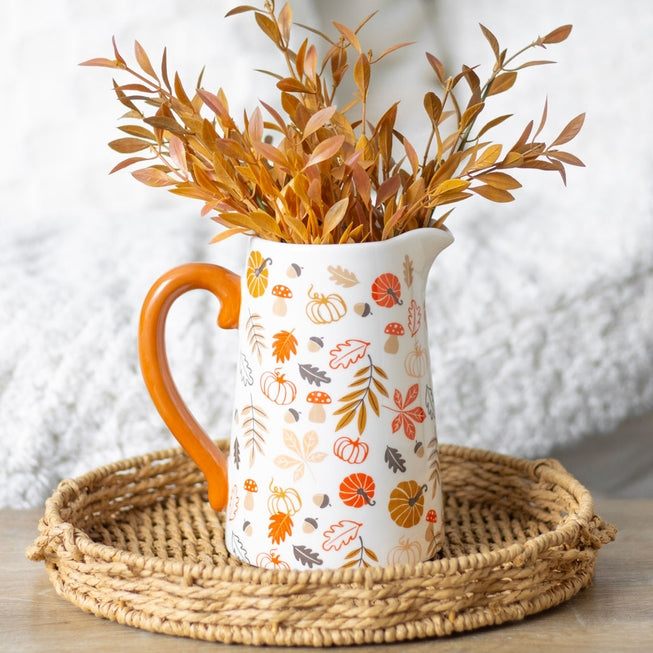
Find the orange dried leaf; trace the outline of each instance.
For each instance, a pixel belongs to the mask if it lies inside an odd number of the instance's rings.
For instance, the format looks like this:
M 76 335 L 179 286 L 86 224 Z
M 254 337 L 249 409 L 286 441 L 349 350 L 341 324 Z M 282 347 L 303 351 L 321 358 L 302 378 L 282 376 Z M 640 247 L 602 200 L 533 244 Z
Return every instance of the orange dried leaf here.
M 340 135 L 335 135 L 318 144 L 307 161 L 303 169 L 305 170 L 310 166 L 315 165 L 331 158 L 340 150 L 344 142 L 344 136 Z
M 132 171 L 132 176 L 142 183 L 152 187 L 163 187 L 173 185 L 176 183 L 170 176 L 158 168 L 154 167 L 149 167 L 143 169 Z
M 345 197 L 337 202 L 329 208 L 323 219 L 322 234 L 325 235 L 333 231 L 341 222 L 344 218 L 349 204 L 349 198 Z
M 551 144 L 551 146 L 561 145 L 570 141 L 579 133 L 583 125 L 585 117 L 585 113 L 582 113 L 570 121 L 565 127 L 560 134 Z
M 305 126 L 303 132 L 303 137 L 304 139 L 325 125 L 333 116 L 336 110 L 336 106 L 332 105 L 319 110 L 310 117 Z
M 572 30 L 572 25 L 568 24 L 557 28 L 548 34 L 540 40 L 542 44 L 553 44 L 562 42 L 567 39 Z
M 342 24 L 336 21 L 332 21 L 334 25 L 342 35 L 356 50 L 360 54 L 362 50 L 360 43 L 354 31 Z
M 480 186 L 474 187 L 471 190 L 477 194 L 491 201 L 501 203 L 509 202 L 514 200 L 514 196 L 506 190 L 499 189 L 489 185 L 484 185 Z
M 141 68 L 145 73 L 149 75 L 155 79 L 159 79 L 152 65 L 146 52 L 139 42 L 135 41 L 134 45 L 135 51 L 135 56 L 138 63 Z
M 500 51 L 499 44 L 496 38 L 492 32 L 482 24 L 479 24 L 483 34 L 489 43 L 492 50 L 495 56 L 495 60 L 499 60 L 500 56 Z
M 475 178 L 494 188 L 502 190 L 513 190 L 521 187 L 521 183 L 506 173 L 495 171 L 497 172 L 490 172 L 481 174 L 476 177 Z
M 509 90 L 514 84 L 517 78 L 517 73 L 513 71 L 503 73 L 497 76 L 492 83 L 487 93 L 487 96 L 495 95 Z
M 125 137 L 125 138 L 116 139 L 108 143 L 109 147 L 115 151 L 124 154 L 133 153 L 150 148 L 150 144 L 138 138 Z
M 80 63 L 77 65 L 83 66 L 104 67 L 116 69 L 117 68 L 121 68 L 118 61 L 106 58 L 94 58 Z

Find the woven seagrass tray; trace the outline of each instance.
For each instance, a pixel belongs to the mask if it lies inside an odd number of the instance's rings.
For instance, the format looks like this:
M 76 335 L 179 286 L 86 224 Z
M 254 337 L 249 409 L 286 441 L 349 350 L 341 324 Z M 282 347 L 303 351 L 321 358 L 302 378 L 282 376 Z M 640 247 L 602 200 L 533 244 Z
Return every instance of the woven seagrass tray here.
M 530 461 L 463 447 L 442 446 L 440 453 L 445 504 L 445 546 L 438 559 L 417 565 L 333 570 L 266 570 L 247 566 L 231 558 L 224 547 L 223 514 L 212 511 L 206 501 L 206 486 L 198 469 L 180 449 L 172 449 L 107 465 L 76 479 L 63 481 L 47 503 L 39 526 L 41 534 L 27 552 L 29 559 L 44 562 L 56 592 L 86 612 L 145 630 L 212 641 L 258 645 L 323 646 L 391 642 L 440 636 L 520 619 L 566 601 L 591 582 L 599 547 L 615 538 L 615 529 L 594 514 L 591 494 L 554 460 Z

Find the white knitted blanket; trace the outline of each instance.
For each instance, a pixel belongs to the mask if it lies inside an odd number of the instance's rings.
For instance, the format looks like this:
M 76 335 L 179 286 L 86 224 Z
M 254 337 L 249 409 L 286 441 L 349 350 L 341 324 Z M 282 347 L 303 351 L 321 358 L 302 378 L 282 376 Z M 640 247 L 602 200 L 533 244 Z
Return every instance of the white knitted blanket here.
M 382 12 L 363 34 L 389 42 L 419 39 L 409 60 L 403 52 L 385 73 L 384 89 L 410 98 L 401 108 L 419 139 L 420 99 L 428 70 L 420 51 L 444 52 L 454 66 L 487 61 L 487 49 L 476 23 L 483 22 L 512 48 L 567 21 L 576 24 L 572 39 L 551 53 L 559 66 L 527 72 L 508 102 L 517 116 L 509 133 L 516 138 L 526 120 L 539 115 L 546 93 L 550 99 L 550 137 L 580 111 L 588 111 L 586 127 L 572 147 L 588 168 L 571 171 L 566 191 L 554 175 L 526 174 L 515 204 L 497 207 L 473 199 L 455 211 L 448 223 L 457 241 L 436 260 L 430 281 L 428 309 L 440 440 L 528 456 L 545 455 L 553 446 L 599 436 L 626 418 L 653 409 L 653 169 L 649 109 L 653 100 L 653 80 L 648 69 L 652 54 L 653 6 L 641 1 L 632 16 L 610 0 L 576 2 L 564 7 L 500 0 L 478 6 L 473 0 L 342 2 L 316 3 L 323 18 L 354 22 L 377 6 Z M 109 4 L 16 2 L 0 30 L 0 52 L 17 66 L 0 71 L 4 155 L 0 167 L 0 506 L 38 506 L 62 477 L 74 476 L 111 461 L 175 444 L 151 404 L 137 368 L 136 333 L 141 302 L 154 279 L 170 267 L 189 260 L 212 260 L 240 272 L 241 241 L 209 246 L 213 225 L 198 216 L 199 206 L 138 185 L 126 175 L 105 176 L 116 160 L 104 144 L 116 136 L 114 124 L 120 109 L 111 94 L 108 74 L 75 67 L 80 60 L 108 54 L 112 32 L 128 52 L 135 37 L 153 54 L 166 42 L 171 66 L 179 67 L 191 85 L 200 66 L 238 102 L 250 105 L 265 92 L 253 68 L 268 65 L 251 51 L 249 20 L 242 16 L 226 24 L 214 3 L 161 0 L 117 0 Z M 179 301 L 172 311 L 168 336 L 173 373 L 192 410 L 214 437 L 229 434 L 235 334 L 215 328 L 217 303 L 198 292 Z M 311 2 L 294 2 L 300 20 L 313 20 Z

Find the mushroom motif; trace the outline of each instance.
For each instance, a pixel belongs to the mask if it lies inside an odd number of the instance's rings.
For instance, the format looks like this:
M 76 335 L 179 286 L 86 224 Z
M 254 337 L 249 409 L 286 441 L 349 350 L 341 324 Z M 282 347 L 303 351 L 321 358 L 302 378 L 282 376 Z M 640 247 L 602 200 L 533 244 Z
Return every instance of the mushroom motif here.
M 258 487 L 256 481 L 250 478 L 245 480 L 244 485 L 245 494 L 244 501 L 244 508 L 247 510 L 252 510 L 254 507 L 254 494 L 258 492 Z
M 273 305 L 273 313 L 279 316 L 285 316 L 287 311 L 286 300 L 292 298 L 293 295 L 291 290 L 286 285 L 278 284 L 272 288 L 272 294 L 276 299 Z
M 385 343 L 384 350 L 386 353 L 393 354 L 397 353 L 399 346 L 398 336 L 404 335 L 405 331 L 403 326 L 397 322 L 390 322 L 385 328 L 384 333 L 389 336 Z
M 321 423 L 326 420 L 326 416 L 324 406 L 331 403 L 331 397 L 325 392 L 316 390 L 309 392 L 306 398 L 308 403 L 312 404 L 308 417 L 309 421 L 317 423 Z
M 430 509 L 427 513 L 426 517 L 426 521 L 432 523 L 436 523 L 437 521 L 437 514 L 435 510 L 434 509 Z

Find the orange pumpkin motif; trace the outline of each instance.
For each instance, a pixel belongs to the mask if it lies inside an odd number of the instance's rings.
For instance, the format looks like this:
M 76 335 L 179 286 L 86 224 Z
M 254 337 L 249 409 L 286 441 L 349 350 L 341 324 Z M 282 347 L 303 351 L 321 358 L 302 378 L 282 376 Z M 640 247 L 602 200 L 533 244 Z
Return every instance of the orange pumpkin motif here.
M 409 352 L 404 361 L 404 368 L 407 374 L 415 378 L 419 378 L 425 375 L 427 370 L 427 352 L 419 343 L 415 343 L 414 349 Z
M 335 441 L 333 449 L 335 455 L 342 460 L 351 464 L 359 464 L 365 461 L 369 452 L 369 445 L 358 438 L 354 439 L 347 436 L 342 436 Z
M 256 565 L 261 568 L 268 569 L 279 569 L 290 570 L 290 565 L 286 562 L 281 560 L 275 549 L 272 549 L 269 553 L 263 552 L 259 553 L 256 559 Z
M 345 505 L 357 508 L 367 505 L 373 506 L 376 502 L 373 499 L 375 492 L 375 483 L 372 477 L 366 474 L 360 473 L 348 475 L 341 483 L 339 490 L 339 496 Z
M 403 304 L 403 300 L 401 300 L 401 285 L 397 276 L 391 273 L 384 273 L 377 277 L 374 281 L 371 288 L 372 299 L 380 306 L 390 308 L 398 304 Z
M 265 396 L 277 405 L 289 405 L 295 400 L 297 393 L 297 389 L 294 383 L 286 379 L 284 374 L 278 368 L 273 371 L 267 371 L 262 374 L 260 378 L 260 387 Z
M 272 262 L 270 258 L 264 258 L 259 251 L 253 249 L 248 258 L 246 270 L 246 279 L 248 291 L 252 297 L 259 297 L 263 295 L 268 285 L 268 273 L 267 266 Z
M 405 528 L 410 528 L 416 525 L 420 521 L 424 508 L 424 494 L 427 488 L 426 484 L 421 486 L 414 480 L 400 482 L 391 492 L 388 507 L 391 517 L 396 524 Z

